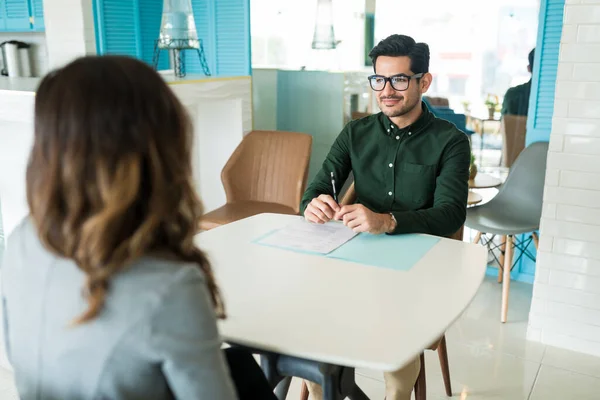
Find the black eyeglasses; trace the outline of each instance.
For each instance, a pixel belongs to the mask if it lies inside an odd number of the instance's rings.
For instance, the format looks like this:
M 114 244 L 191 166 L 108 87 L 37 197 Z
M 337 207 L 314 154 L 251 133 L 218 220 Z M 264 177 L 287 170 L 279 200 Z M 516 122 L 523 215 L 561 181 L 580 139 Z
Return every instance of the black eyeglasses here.
M 371 87 L 374 91 L 383 91 L 388 81 L 389 81 L 393 89 L 397 91 L 404 91 L 408 89 L 409 85 L 411 79 L 417 79 L 422 77 L 425 73 L 419 73 L 411 76 L 404 74 L 398 74 L 390 77 L 386 77 L 381 75 L 372 75 L 368 77 L 369 82 Z

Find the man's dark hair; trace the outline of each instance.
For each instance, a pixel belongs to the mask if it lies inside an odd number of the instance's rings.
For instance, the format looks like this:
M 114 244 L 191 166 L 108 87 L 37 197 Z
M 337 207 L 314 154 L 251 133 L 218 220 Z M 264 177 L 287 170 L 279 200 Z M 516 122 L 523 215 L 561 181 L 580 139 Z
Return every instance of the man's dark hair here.
M 375 69 L 376 61 L 379 56 L 388 56 L 393 57 L 408 56 L 411 61 L 410 70 L 416 74 L 429 72 L 429 65 L 430 57 L 429 46 L 425 43 L 416 43 L 413 38 L 405 35 L 394 34 L 379 42 L 370 52 L 368 56 L 372 59 L 374 71 Z
M 534 58 L 535 56 L 535 48 L 529 53 L 528 57 L 529 65 L 533 71 Z

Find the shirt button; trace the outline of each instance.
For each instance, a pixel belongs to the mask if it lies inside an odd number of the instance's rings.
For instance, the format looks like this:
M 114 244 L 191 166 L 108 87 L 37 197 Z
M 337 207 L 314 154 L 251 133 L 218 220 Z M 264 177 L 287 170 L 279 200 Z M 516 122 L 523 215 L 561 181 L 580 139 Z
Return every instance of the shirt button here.
M 387 129 L 388 134 L 390 131 L 390 129 Z
M 390 191 L 389 193 L 388 191 L 388 195 L 391 196 L 394 194 Z
M 393 167 L 393 163 L 390 163 L 389 166 L 391 169 Z
M 399 140 L 400 138 L 400 136 L 396 136 L 396 140 Z
M 412 133 L 410 132 L 408 133 L 409 137 Z
M 390 129 L 393 129 L 394 128 L 393 124 L 391 127 L 390 125 Z

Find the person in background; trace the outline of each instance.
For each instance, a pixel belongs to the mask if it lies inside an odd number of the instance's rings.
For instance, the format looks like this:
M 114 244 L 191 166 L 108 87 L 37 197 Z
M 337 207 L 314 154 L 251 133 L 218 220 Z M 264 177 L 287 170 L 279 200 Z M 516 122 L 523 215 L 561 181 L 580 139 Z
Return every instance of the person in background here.
M 275 398 L 253 357 L 236 348 L 224 355 L 215 319 L 224 317 L 224 306 L 207 257 L 194 243 L 201 207 L 192 182 L 191 148 L 192 129 L 184 108 L 160 76 L 145 63 L 126 57 L 84 57 L 47 75 L 40 84 L 35 98 L 35 135 L 26 175 L 29 213 L 8 239 L 1 275 L 3 319 L 7 352 L 13 367 L 21 400 L 40 399 L 203 399 L 218 400 Z
M 429 66 L 429 46 L 404 35 L 392 35 L 375 46 L 370 54 L 376 73 L 368 78 L 382 112 L 349 123 L 338 136 L 324 162 L 321 170 L 306 190 L 301 202 L 301 210 L 307 220 L 314 223 L 325 223 L 333 219 L 342 220 L 344 224 L 355 231 L 382 234 L 422 233 L 443 236 L 452 235 L 460 229 L 466 218 L 470 156 L 469 138 L 450 122 L 434 117 L 422 100 L 432 81 Z M 420 362 L 418 357 L 397 371 L 384 374 L 387 400 L 409 400 L 420 369 Z M 357 204 L 340 207 L 334 199 L 331 178 L 332 172 L 336 183 L 335 193 L 339 192 L 351 171 L 354 176 Z M 318 399 L 322 396 L 320 386 L 308 382 L 310 392 Z
M 503 115 L 510 115 L 527 116 L 528 114 L 529 101 L 531 88 L 531 78 L 528 82 L 508 89 L 504 97 L 501 113 Z M 527 68 L 529 73 L 532 73 L 535 53 L 535 48 L 529 53 L 528 58 L 529 64 Z

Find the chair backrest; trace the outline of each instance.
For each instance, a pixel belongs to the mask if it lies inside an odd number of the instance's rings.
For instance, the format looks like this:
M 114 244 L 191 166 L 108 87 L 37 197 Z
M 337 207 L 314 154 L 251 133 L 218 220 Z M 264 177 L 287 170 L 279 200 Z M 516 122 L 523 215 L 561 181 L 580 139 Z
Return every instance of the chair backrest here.
M 525 147 L 525 138 L 526 134 L 527 118 L 526 116 L 511 115 L 503 115 L 501 122 L 501 128 L 503 143 L 503 152 L 502 154 L 503 166 L 507 167 L 511 167 L 519 155 Z
M 440 97 L 436 97 L 424 96 L 424 98 L 428 101 L 431 106 L 438 107 L 449 107 L 449 100 L 446 98 Z
M 433 107 L 431 110 L 434 115 L 438 118 L 446 120 L 452 123 L 460 130 L 467 133 L 466 120 L 466 115 L 464 114 L 455 113 L 452 109 L 448 108 L 443 108 Z
M 372 113 L 367 112 L 354 111 L 351 115 L 352 120 L 355 120 L 370 116 Z
M 490 201 L 489 206 L 495 204 L 508 210 L 518 219 L 524 219 L 528 221 L 539 221 L 541 217 L 548 147 L 548 142 L 536 142 L 525 148 L 517 158 L 511 168 L 508 176 L 505 182 L 500 188 L 499 193 Z
M 222 172 L 221 177 L 229 204 L 239 201 L 255 201 L 275 203 L 290 207 L 298 213 L 302 195 L 306 187 L 312 142 L 312 135 L 301 133 L 278 131 L 252 131 L 245 137 L 229 159 Z

